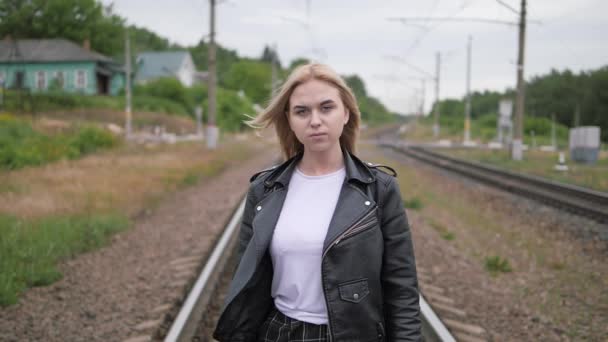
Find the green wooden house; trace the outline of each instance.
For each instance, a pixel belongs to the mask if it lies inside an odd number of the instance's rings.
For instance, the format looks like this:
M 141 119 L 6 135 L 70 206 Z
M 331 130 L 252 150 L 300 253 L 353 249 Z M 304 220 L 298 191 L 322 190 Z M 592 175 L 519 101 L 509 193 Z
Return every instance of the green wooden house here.
M 45 92 L 54 90 L 91 95 L 116 95 L 125 86 L 125 72 L 121 65 L 108 57 L 91 50 L 87 41 L 81 46 L 65 39 L 57 39 L 17 40 L 5 39 L 0 41 L 0 86 L 7 88 L 29 89 L 33 92 Z

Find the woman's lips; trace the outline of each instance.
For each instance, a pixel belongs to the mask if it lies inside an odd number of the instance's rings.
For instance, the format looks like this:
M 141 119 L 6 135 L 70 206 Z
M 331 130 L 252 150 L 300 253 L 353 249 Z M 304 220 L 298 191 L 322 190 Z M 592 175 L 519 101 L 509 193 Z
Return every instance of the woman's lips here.
M 309 135 L 312 137 L 318 137 L 326 135 L 326 133 L 315 133 L 313 134 Z

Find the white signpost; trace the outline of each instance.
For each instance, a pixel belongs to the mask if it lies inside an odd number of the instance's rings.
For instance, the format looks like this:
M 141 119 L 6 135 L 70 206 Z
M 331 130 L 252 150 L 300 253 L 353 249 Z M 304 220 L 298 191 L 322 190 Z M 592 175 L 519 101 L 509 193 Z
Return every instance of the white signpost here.
M 504 99 L 500 100 L 498 109 L 499 113 L 499 117 L 497 121 L 497 141 L 503 144 L 509 144 L 512 142 L 513 130 L 513 124 L 511 119 L 513 108 L 513 101 L 510 99 Z

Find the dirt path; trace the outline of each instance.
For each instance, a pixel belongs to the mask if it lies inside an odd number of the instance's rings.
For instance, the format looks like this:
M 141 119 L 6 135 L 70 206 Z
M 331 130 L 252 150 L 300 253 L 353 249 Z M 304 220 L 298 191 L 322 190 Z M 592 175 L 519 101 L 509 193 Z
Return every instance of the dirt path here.
M 175 277 L 176 272 L 192 272 L 192 264 L 176 263 L 181 257 L 200 258 L 205 256 L 234 207 L 245 193 L 252 173 L 270 165 L 278 154 L 277 148 L 271 150 L 267 147 L 249 160 L 236 162 L 223 173 L 167 198 L 152 212 L 138 219 L 132 228 L 115 236 L 111 244 L 93 252 L 81 255 L 61 265 L 60 269 L 65 277 L 51 286 L 30 289 L 16 305 L 0 310 L 0 341 L 120 341 L 136 336 L 145 336 L 153 332 L 170 305 L 181 297 L 184 283 Z

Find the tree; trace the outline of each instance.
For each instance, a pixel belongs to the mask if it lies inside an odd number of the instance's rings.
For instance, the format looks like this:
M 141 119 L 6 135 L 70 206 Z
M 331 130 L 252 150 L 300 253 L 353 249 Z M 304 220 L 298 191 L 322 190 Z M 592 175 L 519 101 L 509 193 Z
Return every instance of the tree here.
M 109 55 L 113 55 L 122 51 L 124 32 L 124 19 L 114 14 L 112 5 L 104 6 L 94 0 L 56 0 L 52 1 L 40 0 L 2 0 L 0 4 L 0 37 L 9 35 L 15 39 L 24 38 L 36 39 L 51 38 L 65 38 L 80 43 L 88 39 L 93 50 Z
M 271 72 L 270 65 L 254 60 L 242 60 L 238 62 L 233 63 L 225 78 L 225 86 L 230 89 L 237 90 L 244 90 L 246 94 L 254 103 L 263 104 L 268 100 L 270 94 Z
M 304 58 L 297 58 L 290 63 L 288 70 L 291 71 L 297 67 L 298 66 L 308 64 L 312 62 L 308 59 Z
M 241 59 L 235 50 L 228 49 L 216 44 L 216 62 L 217 78 L 219 86 L 225 86 L 225 80 L 227 75 L 233 64 Z M 208 70 L 208 45 L 202 38 L 197 45 L 189 48 L 188 49 L 192 56 L 194 64 L 200 69 L 204 70 Z
M 581 72 L 577 74 L 569 70 L 560 71 L 553 69 L 547 74 L 532 77 L 526 86 L 526 118 L 525 122 L 526 130 L 533 130 L 538 134 L 545 133 L 550 127 L 551 116 L 555 115 L 557 123 L 572 128 L 575 124 L 575 112 L 578 111 L 580 116 L 580 125 L 591 125 L 600 126 L 602 141 L 608 141 L 608 81 L 608 65 L 596 70 Z M 486 91 L 472 93 L 472 117 L 476 118 L 490 114 L 496 116 L 499 101 L 503 98 L 515 98 L 514 89 L 508 89 L 503 92 L 496 92 Z M 452 117 L 458 116 L 462 117 L 464 109 L 464 98 L 460 99 L 445 99 L 440 102 L 440 108 L 442 124 L 451 122 Z
M 270 64 L 274 62 L 280 69 L 281 65 L 280 59 L 277 52 L 277 51 L 266 45 L 265 44 L 260 60 L 263 62 L 269 63 Z
M 347 75 L 349 76 L 344 76 L 344 80 L 353 91 L 356 97 L 358 98 L 362 98 L 367 96 L 367 93 L 364 82 L 358 75 Z

